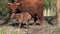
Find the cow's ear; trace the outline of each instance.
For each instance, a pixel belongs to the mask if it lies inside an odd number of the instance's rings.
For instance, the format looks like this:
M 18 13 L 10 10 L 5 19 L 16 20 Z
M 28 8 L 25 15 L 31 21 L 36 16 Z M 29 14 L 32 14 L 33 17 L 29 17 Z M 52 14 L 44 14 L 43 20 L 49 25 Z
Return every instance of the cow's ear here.
M 8 7 L 10 7 L 12 3 L 8 3 Z

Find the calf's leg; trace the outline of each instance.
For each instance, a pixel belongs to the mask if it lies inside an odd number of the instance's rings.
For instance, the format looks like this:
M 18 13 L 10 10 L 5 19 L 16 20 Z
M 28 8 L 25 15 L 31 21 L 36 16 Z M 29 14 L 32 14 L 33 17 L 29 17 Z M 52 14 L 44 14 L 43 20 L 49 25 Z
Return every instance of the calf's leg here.
M 29 29 L 29 19 L 26 23 L 26 28 Z
M 23 23 L 18 20 L 19 24 L 19 28 L 21 28 L 22 24 Z

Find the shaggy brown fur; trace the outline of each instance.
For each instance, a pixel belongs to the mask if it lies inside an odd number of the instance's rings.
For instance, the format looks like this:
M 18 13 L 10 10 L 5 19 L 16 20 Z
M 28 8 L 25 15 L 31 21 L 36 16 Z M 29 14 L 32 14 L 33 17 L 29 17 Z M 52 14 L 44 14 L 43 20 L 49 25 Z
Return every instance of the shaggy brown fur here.
M 27 27 L 29 23 L 28 23 L 31 18 L 31 15 L 29 13 L 25 12 L 24 14 L 24 12 L 22 13 L 15 14 L 13 13 L 11 17 L 12 18 L 16 19 L 20 24 L 19 23 L 19 28 L 21 23 L 26 23 Z
M 34 20 L 35 25 L 38 18 L 40 21 L 41 26 L 43 22 L 43 13 L 44 5 L 42 1 L 43 0 L 19 0 L 16 2 L 21 4 L 20 5 L 18 8 L 20 11 L 21 12 L 27 12 L 32 15 L 32 16 L 34 19 Z M 38 17 L 37 18 L 37 16 L 38 16 Z
M 19 3 L 19 6 L 15 5 L 17 6 L 17 11 L 16 11 L 12 9 L 13 11 L 12 12 L 14 12 L 14 11 L 17 12 L 18 12 L 19 9 L 20 11 L 21 12 L 28 12 L 34 19 L 34 23 L 35 25 L 38 18 L 40 21 L 41 26 L 43 22 L 43 13 L 44 5 L 42 1 L 43 0 L 17 0 L 17 3 Z M 12 8 L 15 7 L 14 5 Z M 37 16 L 38 16 L 38 17 L 37 18 Z

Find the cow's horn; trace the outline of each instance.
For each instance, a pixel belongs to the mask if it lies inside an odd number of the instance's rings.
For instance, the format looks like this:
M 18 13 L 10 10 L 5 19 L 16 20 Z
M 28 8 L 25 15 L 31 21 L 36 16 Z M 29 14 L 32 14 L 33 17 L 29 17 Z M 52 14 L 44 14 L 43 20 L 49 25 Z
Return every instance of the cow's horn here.
M 13 3 L 9 3 L 7 4 L 11 4 Z
M 17 5 L 20 5 L 20 3 L 17 3 Z

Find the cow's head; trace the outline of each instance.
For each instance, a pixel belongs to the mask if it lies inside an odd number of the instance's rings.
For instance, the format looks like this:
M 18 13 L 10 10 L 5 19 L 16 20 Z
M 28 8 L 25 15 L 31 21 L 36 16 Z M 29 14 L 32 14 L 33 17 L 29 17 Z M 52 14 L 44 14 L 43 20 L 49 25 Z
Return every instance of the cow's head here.
M 8 3 L 8 8 L 12 10 L 12 12 L 16 12 L 15 11 L 17 8 L 19 4 L 20 6 L 20 3 Z

